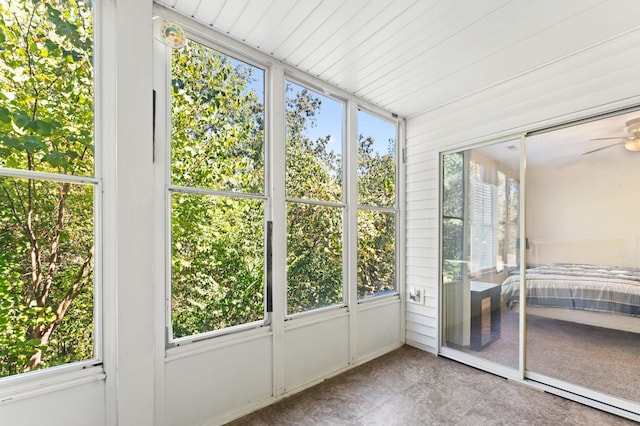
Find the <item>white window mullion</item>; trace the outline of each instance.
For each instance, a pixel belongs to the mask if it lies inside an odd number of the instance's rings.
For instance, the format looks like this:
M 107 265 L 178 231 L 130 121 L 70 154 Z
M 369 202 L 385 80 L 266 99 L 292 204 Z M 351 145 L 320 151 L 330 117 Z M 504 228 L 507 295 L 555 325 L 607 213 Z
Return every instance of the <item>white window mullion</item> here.
M 275 64 L 271 69 L 269 83 L 267 87 L 267 107 L 268 138 L 272 162 L 270 175 L 273 227 L 273 311 L 271 315 L 271 326 L 273 334 L 273 392 L 275 397 L 282 395 L 285 391 L 284 324 L 285 320 L 287 291 L 286 286 L 287 279 L 286 240 L 287 233 L 286 224 L 285 177 L 285 128 L 286 124 L 285 97 L 285 78 L 283 69 Z
M 346 144 L 344 164 L 346 187 L 346 201 L 347 205 L 345 227 L 345 259 L 346 265 L 344 273 L 345 277 L 344 281 L 347 287 L 347 301 L 350 311 L 349 324 L 351 336 L 357 336 L 358 322 L 358 312 L 356 308 L 358 300 L 357 251 L 357 238 L 358 234 L 357 223 L 358 204 L 357 181 L 358 148 L 357 131 L 357 104 L 350 100 L 347 104 L 346 119 Z M 350 339 L 350 363 L 357 363 L 358 355 L 357 339 Z
M 155 388 L 156 418 L 162 418 L 165 394 L 165 350 L 168 336 L 172 336 L 170 304 L 165 302 L 170 295 L 170 275 L 171 271 L 170 252 L 170 218 L 167 191 L 166 189 L 169 183 L 169 156 L 171 91 L 170 80 L 170 52 L 167 46 L 154 39 L 153 46 L 154 67 L 153 72 L 153 88 L 155 92 L 155 120 L 153 156 L 154 160 L 154 214 L 153 234 L 157 242 L 153 244 L 154 250 L 154 279 L 155 283 L 153 297 L 154 315 L 157 320 L 154 324 Z

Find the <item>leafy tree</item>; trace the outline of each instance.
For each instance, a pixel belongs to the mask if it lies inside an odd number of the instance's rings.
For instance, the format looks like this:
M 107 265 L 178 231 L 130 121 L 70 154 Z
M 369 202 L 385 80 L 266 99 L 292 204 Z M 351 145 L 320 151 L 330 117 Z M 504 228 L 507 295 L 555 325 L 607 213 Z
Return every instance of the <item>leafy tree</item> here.
M 2 270 L 0 285 L 0 346 L 1 374 L 7 375 L 92 357 L 93 349 L 93 189 L 91 185 L 72 184 L 67 181 L 46 181 L 35 177 L 26 179 L 3 177 L 0 181 L 0 266 Z M 83 1 L 6 1 L 0 1 L 0 167 L 67 175 L 93 175 L 93 117 L 92 16 L 91 5 Z
M 463 211 L 464 201 L 464 176 L 463 167 L 464 157 L 462 153 L 451 153 L 443 156 L 443 209 L 442 230 L 443 268 L 443 281 L 448 282 L 461 280 L 463 276 L 463 237 L 464 229 L 463 225 L 464 217 Z
M 287 202 L 287 302 L 289 314 L 341 303 L 343 299 L 342 280 L 342 208 L 301 202 Z M 313 140 L 308 135 L 309 129 L 316 125 L 318 112 L 323 101 L 307 89 L 295 90 L 293 84 L 287 84 L 286 183 L 286 196 L 299 199 L 333 202 L 342 202 L 342 166 L 340 157 L 327 147 L 332 135 Z
M 362 208 L 358 212 L 358 297 L 363 298 L 395 290 L 395 217 L 393 213 Z M 357 187 L 359 203 L 366 206 L 391 207 L 395 206 L 395 141 L 391 139 L 387 141 L 388 148 L 386 153 L 380 153 L 374 149 L 375 137 L 360 134 L 358 140 L 358 176 Z
M 93 184 L 71 183 L 65 176 L 93 176 L 94 170 L 92 10 L 89 0 L 0 1 L 0 168 L 25 171 L 23 178 L 0 174 L 0 375 L 8 375 L 93 357 L 93 285 L 94 262 Z M 172 56 L 171 218 L 172 320 L 176 338 L 262 319 L 264 309 L 264 161 L 264 105 L 255 89 L 256 69 L 194 42 Z M 287 196 L 300 200 L 288 203 L 288 312 L 296 312 L 342 302 L 342 244 L 343 208 L 306 203 L 302 200 L 342 202 L 342 157 L 328 148 L 332 135 L 311 139 L 307 131 L 315 125 L 322 100 L 307 89 L 287 97 Z M 359 216 L 359 243 L 364 248 L 359 275 L 366 296 L 393 286 L 393 215 L 363 210 Z M 362 162 L 359 192 L 365 204 L 393 206 L 394 174 L 392 158 L 372 151 L 373 138 L 360 138 Z
M 263 276 L 264 205 L 261 200 L 249 200 L 236 197 L 232 193 L 264 194 L 264 124 L 263 105 L 254 89 L 249 87 L 255 78 L 251 67 L 195 42 L 191 42 L 183 49 L 172 53 L 172 105 L 171 172 L 173 185 L 208 190 L 226 191 L 230 196 L 221 196 L 204 193 L 192 194 L 178 189 L 172 192 L 172 319 L 174 338 L 182 337 L 259 320 L 263 317 L 264 305 Z

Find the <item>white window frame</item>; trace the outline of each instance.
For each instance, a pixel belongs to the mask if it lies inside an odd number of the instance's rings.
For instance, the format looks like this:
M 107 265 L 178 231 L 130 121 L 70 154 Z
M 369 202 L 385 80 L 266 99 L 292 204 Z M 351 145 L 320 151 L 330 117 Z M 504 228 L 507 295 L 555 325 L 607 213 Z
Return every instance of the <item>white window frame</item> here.
M 105 280 L 104 275 L 114 260 L 104 254 L 114 242 L 109 238 L 105 238 L 107 224 L 105 206 L 108 202 L 105 195 L 105 188 L 113 185 L 115 177 L 114 171 L 104 166 L 107 161 L 115 161 L 115 151 L 105 148 L 115 140 L 115 129 L 106 123 L 115 123 L 116 87 L 115 71 L 116 57 L 115 43 L 111 37 L 115 23 L 114 5 L 107 1 L 98 0 L 93 2 L 93 91 L 94 113 L 93 119 L 94 133 L 94 176 L 71 175 L 7 168 L 0 167 L 0 177 L 27 179 L 83 185 L 91 185 L 93 189 L 94 266 L 93 279 L 93 357 L 91 358 L 0 378 L 0 401 L 16 401 L 49 393 L 53 390 L 62 390 L 86 383 L 105 380 L 105 344 L 115 341 L 114 334 L 105 331 L 104 309 L 112 298 L 113 288 L 105 289 Z
M 349 183 L 348 175 L 349 161 L 347 148 L 348 144 L 347 117 L 349 104 L 347 100 L 335 95 L 327 90 L 302 78 L 296 76 L 290 73 L 285 73 L 284 84 L 285 90 L 284 98 L 286 102 L 286 83 L 293 83 L 340 103 L 343 107 L 341 120 L 342 142 L 342 191 L 341 201 L 337 202 L 291 197 L 287 196 L 285 190 L 285 208 L 290 203 L 296 203 L 338 208 L 342 208 L 342 302 L 331 305 L 320 307 L 294 313 L 288 313 L 288 276 L 285 270 L 287 278 L 285 286 L 285 319 L 290 319 L 304 317 L 311 314 L 346 309 L 348 305 L 348 273 L 349 269 L 348 260 L 348 207 L 347 194 Z M 286 158 L 282 159 L 286 176 Z M 286 105 L 283 105 L 285 116 L 286 121 Z M 286 223 L 287 218 L 285 212 L 285 216 L 282 220 Z M 286 145 L 286 137 L 282 143 Z
M 267 222 L 272 220 L 271 150 L 270 145 L 268 112 L 269 98 L 268 83 L 270 76 L 270 68 L 249 56 L 230 48 L 219 44 L 188 26 L 185 30 L 188 39 L 227 56 L 257 68 L 264 72 L 264 158 L 264 186 L 261 194 L 178 186 L 171 183 L 171 49 L 154 39 L 154 89 L 156 93 L 156 116 L 154 158 L 154 175 L 156 200 L 162 200 L 162 206 L 156 204 L 156 211 L 162 211 L 164 244 L 161 250 L 155 254 L 156 262 L 161 258 L 160 264 L 165 266 L 160 278 L 164 284 L 164 298 L 163 305 L 165 348 L 169 349 L 226 335 L 263 327 L 269 324 L 270 318 L 266 309 L 262 320 L 211 330 L 205 332 L 177 338 L 173 338 L 172 310 L 171 231 L 171 195 L 175 193 L 184 193 L 256 200 L 262 201 L 264 208 L 264 233 L 266 242 Z M 264 286 L 266 299 L 266 243 L 263 258 L 265 267 Z
M 392 302 L 401 298 L 404 286 L 403 281 L 404 254 L 403 209 L 405 133 L 404 120 L 396 115 L 334 87 L 329 84 L 236 41 L 215 33 L 209 28 L 156 4 L 154 8 L 156 17 L 177 21 L 182 26 L 190 39 L 237 59 L 264 70 L 265 146 L 265 221 L 273 221 L 280 233 L 274 232 L 273 241 L 273 313 L 266 313 L 264 322 L 242 325 L 181 338 L 178 345 L 169 344 L 167 324 L 171 321 L 170 298 L 170 263 L 165 255 L 170 251 L 170 242 L 167 237 L 171 218 L 164 217 L 155 228 L 156 235 L 164 235 L 164 244 L 156 246 L 155 263 L 162 266 L 155 271 L 156 282 L 164 283 L 156 301 L 156 313 L 165 321 L 156 330 L 161 346 L 165 348 L 165 359 L 171 359 L 212 346 L 223 345 L 234 339 L 279 332 L 299 321 L 304 322 L 336 317 L 347 313 L 358 305 Z M 354 174 L 357 167 L 357 121 L 355 117 L 358 109 L 395 125 L 396 131 L 396 186 L 394 206 L 382 208 L 395 213 L 395 292 L 362 299 L 357 299 L 357 181 Z M 286 197 L 284 189 L 286 129 L 285 84 L 287 80 L 343 103 L 343 193 L 341 202 L 327 202 Z M 287 314 L 286 253 L 286 226 L 274 221 L 283 221 L 286 225 L 286 203 L 292 201 L 343 208 L 343 303 L 292 314 Z M 154 180 L 156 200 L 155 210 L 166 216 L 167 207 L 166 193 L 167 175 L 159 164 L 167 159 L 166 144 L 170 135 L 168 97 L 170 87 L 157 74 L 163 70 L 167 76 L 169 63 L 154 46 L 154 87 L 156 91 L 155 152 Z M 376 209 L 373 205 L 362 207 Z
M 399 262 L 401 243 L 401 228 L 400 224 L 401 214 L 399 207 L 400 199 L 401 182 L 400 178 L 401 167 L 404 162 L 404 156 L 399 155 L 404 152 L 404 148 L 401 148 L 401 127 L 398 119 L 391 119 L 370 109 L 363 105 L 356 105 L 356 109 L 373 117 L 393 125 L 395 129 L 394 135 L 395 139 L 394 155 L 395 160 L 394 169 L 394 205 L 389 207 L 359 204 L 357 200 L 357 176 L 355 176 L 356 181 L 352 183 L 354 188 L 353 191 L 355 195 L 356 211 L 365 210 L 379 211 L 394 214 L 394 285 L 394 291 L 385 294 L 373 295 L 362 298 L 358 297 L 357 266 L 357 250 L 354 268 L 356 268 L 356 275 L 355 292 L 358 303 L 364 303 L 375 300 L 379 300 L 383 298 L 396 297 L 400 294 L 400 262 Z M 352 143 L 355 154 L 355 163 L 354 168 L 357 169 L 357 163 L 358 159 L 357 155 L 358 147 L 357 132 L 359 124 L 356 119 L 354 126 L 356 131 L 355 139 Z M 357 233 L 358 229 L 356 216 L 355 233 L 355 243 L 357 248 Z

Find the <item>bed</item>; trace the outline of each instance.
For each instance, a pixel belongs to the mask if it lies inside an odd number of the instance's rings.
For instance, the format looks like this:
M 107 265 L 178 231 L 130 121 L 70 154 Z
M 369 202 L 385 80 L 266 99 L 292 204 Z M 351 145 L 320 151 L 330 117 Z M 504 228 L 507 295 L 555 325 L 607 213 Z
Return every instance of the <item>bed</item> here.
M 564 263 L 537 266 L 526 270 L 527 290 L 527 313 L 551 318 L 640 333 L 640 269 L 611 267 L 585 264 L 570 264 Z M 511 310 L 517 310 L 520 300 L 520 271 L 514 271 L 502 284 L 501 295 L 507 307 Z

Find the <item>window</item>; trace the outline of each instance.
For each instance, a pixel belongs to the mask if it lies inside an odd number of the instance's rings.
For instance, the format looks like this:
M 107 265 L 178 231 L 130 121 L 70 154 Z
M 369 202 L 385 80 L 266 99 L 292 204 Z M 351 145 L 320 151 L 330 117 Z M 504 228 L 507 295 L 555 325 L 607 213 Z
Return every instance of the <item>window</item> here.
M 498 184 L 494 183 L 496 175 L 487 167 L 472 160 L 469 168 L 470 178 L 469 187 L 470 195 L 469 208 L 470 232 L 470 273 L 478 274 L 488 270 L 495 269 L 498 252 L 498 199 L 497 194 Z
M 171 322 L 171 339 L 178 339 L 263 320 L 265 312 L 264 267 L 265 189 L 264 110 L 264 71 L 191 40 L 185 47 L 171 52 L 171 133 L 168 195 L 171 226 Z
M 156 132 L 158 144 L 155 172 L 157 194 L 164 210 L 166 243 L 156 254 L 157 262 L 164 262 L 167 343 L 170 348 L 193 341 L 261 327 L 280 317 L 291 319 L 309 313 L 344 308 L 357 293 L 359 299 L 386 294 L 397 294 L 396 257 L 398 207 L 396 189 L 396 122 L 356 110 L 356 104 L 325 94 L 277 69 L 267 72 L 241 53 L 238 59 L 215 48 L 194 32 L 185 47 L 173 50 L 158 41 L 154 44 L 156 63 L 154 75 L 160 132 Z M 274 93 L 274 99 L 281 99 L 271 112 L 264 110 L 273 104 L 265 101 L 265 81 L 272 87 L 284 87 L 284 93 Z M 347 131 L 347 108 L 352 108 L 356 128 Z M 273 126 L 270 134 L 277 139 L 268 144 L 265 135 L 265 124 Z M 360 133 L 347 151 L 346 135 Z
M 519 180 L 513 177 L 509 177 L 500 170 L 498 176 L 499 183 L 498 187 L 499 217 L 499 252 L 498 257 L 497 272 L 501 271 L 505 268 L 512 268 L 516 267 L 518 261 L 517 256 L 519 228 Z
M 396 291 L 395 266 L 396 236 L 396 125 L 359 110 L 358 115 L 358 142 L 357 185 L 358 211 L 357 217 L 358 229 L 358 258 L 357 262 L 358 272 L 358 298 L 364 298 Z
M 464 157 L 463 153 L 454 153 L 443 156 L 442 164 L 443 172 L 442 183 L 443 187 L 442 214 L 442 256 L 443 262 L 442 267 L 443 283 L 461 281 L 464 273 L 463 268 L 465 258 L 464 251 Z
M 95 170 L 93 54 L 93 17 L 91 2 L 84 1 L 68 2 L 60 0 L 42 2 L 20 1 L 0 2 L 0 340 L 0 377 L 95 358 L 95 346 L 94 281 L 96 226 L 95 200 L 99 191 Z
M 467 273 L 474 277 L 486 274 L 500 273 L 509 268 L 517 266 L 517 244 L 519 229 L 519 181 L 516 173 L 504 165 L 481 154 L 478 150 L 443 155 L 442 253 L 443 257 L 443 283 L 463 280 L 463 265 L 468 265 Z
M 343 199 L 343 128 L 344 104 L 292 82 L 286 82 L 286 196 L 287 218 L 287 313 L 292 314 L 344 303 L 343 278 L 343 221 L 345 206 Z

